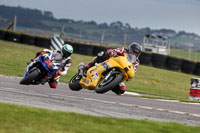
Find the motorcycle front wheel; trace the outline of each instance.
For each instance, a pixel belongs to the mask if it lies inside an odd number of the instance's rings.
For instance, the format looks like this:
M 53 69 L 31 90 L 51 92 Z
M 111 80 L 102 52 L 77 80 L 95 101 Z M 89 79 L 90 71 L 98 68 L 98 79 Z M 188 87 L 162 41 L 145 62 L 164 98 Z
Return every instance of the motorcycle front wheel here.
M 69 83 L 69 88 L 74 91 L 78 91 L 82 89 L 81 85 L 79 83 L 81 79 L 82 78 L 78 78 L 78 72 L 77 74 L 73 76 Z
M 40 72 L 36 69 L 34 70 L 24 78 L 20 81 L 20 84 L 28 85 L 32 83 L 32 81 L 36 79 L 40 74 Z
M 96 87 L 95 91 L 97 92 L 95 93 L 99 93 L 101 94 L 113 89 L 114 88 L 122 81 L 123 75 L 120 73 L 114 73 L 111 75 L 106 79 L 105 78 L 100 81 Z

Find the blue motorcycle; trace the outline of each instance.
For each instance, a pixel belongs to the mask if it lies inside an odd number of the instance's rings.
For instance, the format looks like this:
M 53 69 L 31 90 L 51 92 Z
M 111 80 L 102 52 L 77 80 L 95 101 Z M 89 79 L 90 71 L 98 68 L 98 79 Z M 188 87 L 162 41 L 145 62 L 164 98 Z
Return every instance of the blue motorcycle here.
M 49 81 L 47 80 L 51 78 L 52 78 L 61 67 L 62 60 L 62 56 L 59 54 L 53 53 L 46 53 L 37 57 L 35 60 L 28 64 L 28 65 L 25 72 L 24 77 L 20 82 L 20 84 L 27 85 L 33 85 L 44 84 Z

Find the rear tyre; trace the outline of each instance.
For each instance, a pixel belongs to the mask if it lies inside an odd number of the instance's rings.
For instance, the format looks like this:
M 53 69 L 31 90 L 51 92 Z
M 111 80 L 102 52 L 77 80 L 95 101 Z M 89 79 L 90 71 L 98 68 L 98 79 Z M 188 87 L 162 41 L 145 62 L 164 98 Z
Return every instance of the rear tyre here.
M 33 71 L 20 81 L 20 84 L 28 85 L 32 83 L 32 81 L 36 79 L 40 74 L 40 72 L 36 69 Z
M 105 78 L 100 81 L 96 87 L 95 91 L 97 92 L 95 93 L 99 93 L 101 94 L 113 89 L 114 88 L 121 82 L 123 77 L 121 73 L 116 73 L 112 74 L 107 80 Z
M 78 91 L 82 89 L 81 85 L 79 83 L 81 79 L 82 78 L 78 78 L 78 72 L 77 74 L 73 76 L 69 83 L 69 88 L 74 91 Z

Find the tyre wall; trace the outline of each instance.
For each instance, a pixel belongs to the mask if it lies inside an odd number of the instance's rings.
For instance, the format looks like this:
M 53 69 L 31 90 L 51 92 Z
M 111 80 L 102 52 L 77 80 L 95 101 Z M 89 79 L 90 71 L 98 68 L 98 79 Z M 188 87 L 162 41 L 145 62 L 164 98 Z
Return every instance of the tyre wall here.
M 140 56 L 139 55 L 140 64 L 147 65 L 151 65 L 152 61 L 151 62 L 152 56 L 152 54 L 150 53 L 142 52 Z
M 79 54 L 89 55 L 93 55 L 94 46 L 92 45 L 88 45 L 80 44 L 79 47 Z
M 166 60 L 167 60 L 167 56 L 165 55 L 164 55 L 153 53 L 152 56 L 152 64 L 154 67 L 161 68 L 165 68 Z
M 195 66 L 194 74 L 199 75 L 200 77 L 200 62 L 199 62 L 197 63 L 196 64 L 196 68 Z
M 21 34 L 20 41 L 20 43 L 32 45 L 35 45 L 35 37 L 31 35 L 25 34 Z
M 16 32 L 7 31 L 5 35 L 5 40 L 15 42 L 20 42 L 20 38 L 21 34 Z
M 36 37 L 35 36 L 35 41 L 34 42 L 35 46 L 47 48 L 49 49 L 51 44 L 50 42 L 50 38 Z
M 196 67 L 196 64 L 198 63 L 191 61 L 187 60 L 183 60 L 182 66 L 181 67 L 181 71 L 188 74 L 193 74 Z
M 93 54 L 91 55 L 96 56 L 97 56 L 98 53 L 102 51 L 106 52 L 108 48 L 100 46 L 94 46 L 93 50 Z
M 1 30 L 0 28 L 0 40 L 5 40 L 6 31 L 5 30 Z
M 174 57 L 168 56 L 166 62 L 166 68 L 169 70 L 177 71 L 181 69 L 181 64 L 182 66 L 183 59 L 178 58 Z

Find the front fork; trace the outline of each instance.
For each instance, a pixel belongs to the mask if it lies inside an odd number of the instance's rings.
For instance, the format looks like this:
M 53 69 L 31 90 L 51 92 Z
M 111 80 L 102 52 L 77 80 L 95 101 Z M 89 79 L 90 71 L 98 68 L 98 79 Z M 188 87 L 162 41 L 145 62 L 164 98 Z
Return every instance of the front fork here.
M 114 68 L 107 74 L 106 75 L 104 79 L 107 80 L 108 80 L 108 79 L 111 75 L 116 73 L 119 74 L 121 72 L 116 71 L 116 68 Z

